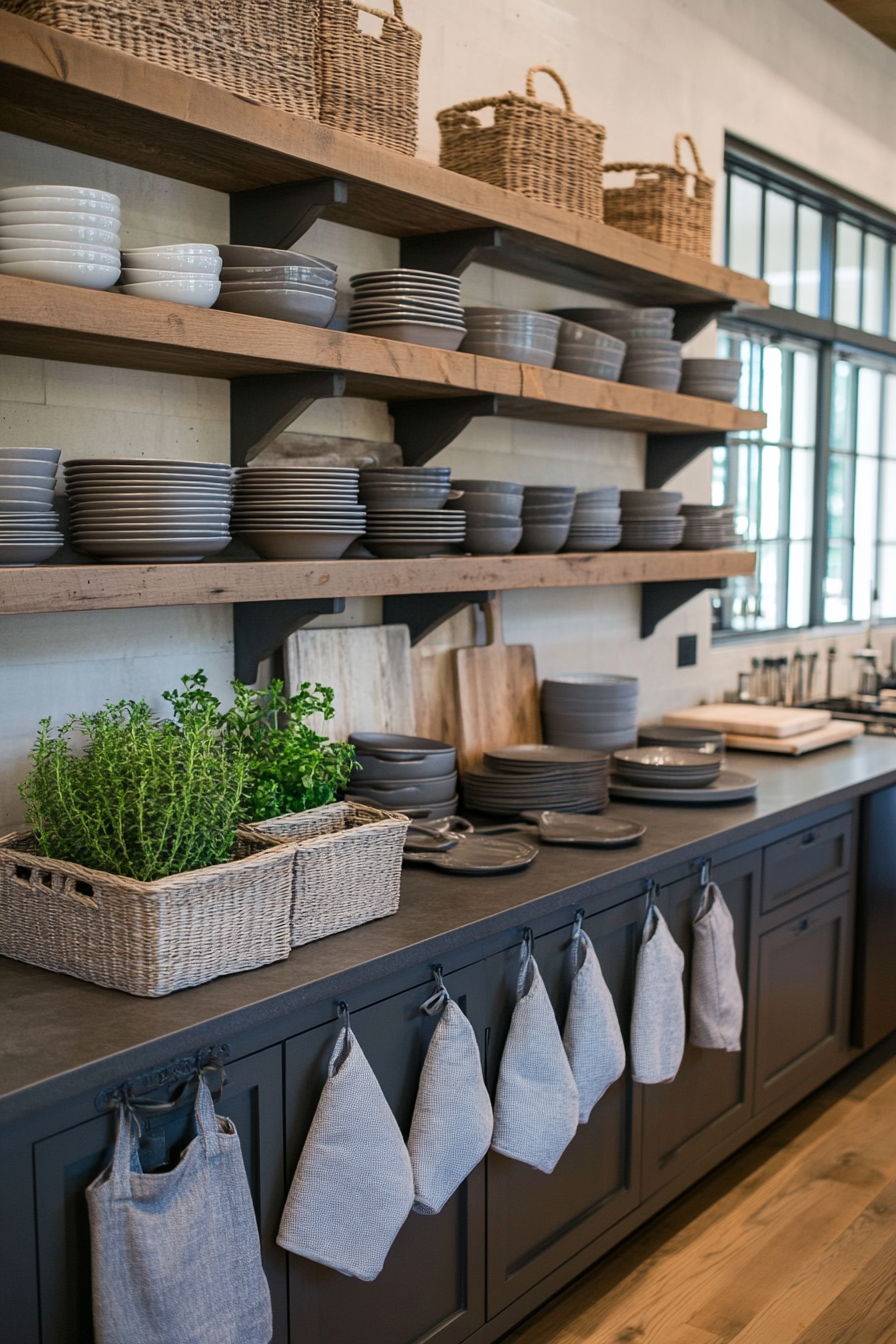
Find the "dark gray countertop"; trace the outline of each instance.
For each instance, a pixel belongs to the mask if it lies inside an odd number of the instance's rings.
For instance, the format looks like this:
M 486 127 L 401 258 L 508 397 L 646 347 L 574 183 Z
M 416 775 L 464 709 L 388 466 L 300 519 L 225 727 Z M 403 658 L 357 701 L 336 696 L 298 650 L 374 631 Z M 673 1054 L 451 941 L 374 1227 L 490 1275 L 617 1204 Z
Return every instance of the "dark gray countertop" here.
M 296 949 L 287 960 L 153 1000 L 134 997 L 0 957 L 0 1124 L 109 1083 L 210 1042 L 271 1021 L 293 1011 L 518 926 L 579 899 L 655 873 L 661 860 L 665 866 L 698 857 L 711 841 L 713 849 L 745 839 L 823 808 L 896 782 L 896 739 L 868 737 L 800 759 L 737 752 L 731 764 L 760 778 L 756 801 L 720 806 L 612 805 L 613 812 L 645 821 L 649 830 L 638 847 L 607 851 L 543 846 L 536 862 L 525 872 L 490 878 L 462 878 L 425 867 L 404 870 L 401 907 L 396 915 Z

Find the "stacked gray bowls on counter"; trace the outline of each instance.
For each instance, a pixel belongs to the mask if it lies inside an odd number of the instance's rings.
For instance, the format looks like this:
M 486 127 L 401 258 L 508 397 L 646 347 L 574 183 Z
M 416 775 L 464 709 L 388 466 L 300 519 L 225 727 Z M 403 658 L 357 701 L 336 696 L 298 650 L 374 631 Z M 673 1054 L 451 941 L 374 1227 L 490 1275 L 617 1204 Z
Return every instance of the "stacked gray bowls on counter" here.
M 458 550 L 465 537 L 465 516 L 463 512 L 445 508 L 452 494 L 449 467 L 381 467 L 364 469 L 361 474 L 361 498 L 367 509 L 367 526 L 363 544 L 370 552 L 382 558 L 411 558 L 453 553 Z
M 681 512 L 685 522 L 683 549 L 702 550 L 730 548 L 738 544 L 739 538 L 735 530 L 734 515 L 734 506 L 690 505 L 682 505 Z
M 588 325 L 561 319 L 554 367 L 561 371 L 615 382 L 619 380 L 626 349 L 625 342 Z
M 336 310 L 336 265 L 323 259 L 286 250 L 233 244 L 218 247 L 223 263 L 220 277 L 221 292 L 214 306 L 218 309 L 317 327 L 327 327 Z
M 596 673 L 579 673 L 544 679 L 541 691 L 541 711 L 545 742 L 553 745 L 603 751 L 610 751 L 635 743 L 637 731 L 638 678 Z
M 637 743 L 639 747 L 666 746 L 682 748 L 707 754 L 725 756 L 725 738 L 724 733 L 706 729 L 676 725 L 659 724 L 642 725 L 638 730 Z
M 355 275 L 351 279 L 354 296 L 348 319 L 348 331 L 453 351 L 460 345 L 465 333 L 464 314 L 459 301 L 460 279 L 449 275 L 403 268 L 392 268 Z
M 712 784 L 720 775 L 724 759 L 721 755 L 670 746 L 652 746 L 626 749 L 614 752 L 612 759 L 612 767 L 615 775 L 624 783 L 647 788 L 699 788 Z
M 524 534 L 521 516 L 524 488 L 522 484 L 489 480 L 455 480 L 453 484 L 462 495 L 460 499 L 448 503 L 447 508 L 462 511 L 466 517 L 466 535 L 465 548 L 473 554 L 486 555 L 499 555 L 508 554 L 515 550 Z
M 678 515 L 683 497 L 680 492 L 655 490 L 623 490 L 620 494 L 622 530 L 621 548 L 625 550 L 670 550 L 680 545 L 685 534 L 685 519 Z
M 738 359 L 709 359 L 687 358 L 682 360 L 681 380 L 679 390 L 682 394 L 731 403 L 736 399 L 740 385 L 742 362 Z
M 365 531 L 366 511 L 358 502 L 358 470 L 350 468 L 312 468 L 283 466 L 242 467 L 236 470 L 233 529 L 265 559 L 337 559 Z
M 576 491 L 574 486 L 524 486 L 522 513 L 522 536 L 518 549 L 521 553 L 554 554 L 564 546 L 568 536 L 575 503 Z
M 569 533 L 564 549 L 568 551 L 587 551 L 596 552 L 612 549 L 619 545 L 622 535 L 620 501 L 620 491 L 618 487 L 608 486 L 580 492 L 576 496 Z
M 456 753 L 450 744 L 430 739 L 394 734 L 352 733 L 347 740 L 355 747 L 356 761 L 346 795 L 349 800 L 380 808 L 385 811 L 399 811 L 418 819 L 433 820 L 453 815 L 458 805 Z
M 0 449 L 0 566 L 31 566 L 49 559 L 64 544 L 53 502 L 56 471 L 60 453 L 58 449 L 9 447 Z
M 550 368 L 554 365 L 557 350 L 560 321 L 558 317 L 542 312 L 494 307 L 468 307 L 463 310 L 467 333 L 460 348 L 463 352 Z

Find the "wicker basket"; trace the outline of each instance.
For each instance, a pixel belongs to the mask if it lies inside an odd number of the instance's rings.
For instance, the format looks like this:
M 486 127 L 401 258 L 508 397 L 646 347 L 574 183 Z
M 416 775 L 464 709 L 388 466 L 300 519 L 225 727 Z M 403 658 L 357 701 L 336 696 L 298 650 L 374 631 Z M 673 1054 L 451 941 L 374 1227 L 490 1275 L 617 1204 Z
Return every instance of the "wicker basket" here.
M 241 833 L 231 862 L 146 883 L 91 870 L 75 864 L 39 857 L 36 837 L 26 830 L 0 838 L 0 954 L 135 995 L 157 997 L 228 974 L 287 958 L 290 950 L 290 912 L 293 872 L 293 850 L 266 837 Z
M 295 857 L 292 920 L 292 946 L 298 946 L 391 914 L 399 909 L 402 856 L 409 819 L 398 813 L 386 813 L 354 803 L 342 802 L 246 826 L 245 831 L 296 843 L 289 846 Z
M 603 219 L 602 159 L 605 128 L 575 113 L 565 84 L 549 66 L 533 66 L 527 73 L 525 98 L 513 92 L 460 104 L 436 114 L 441 133 L 440 165 L 446 168 L 594 220 Z M 544 71 L 556 81 L 563 95 L 564 109 L 535 99 L 534 74 Z M 494 107 L 494 125 L 485 127 L 473 114 L 485 108 Z
M 320 119 L 324 123 L 402 154 L 415 155 L 417 138 L 419 69 L 422 35 L 405 23 L 400 0 L 393 0 L 394 15 L 348 0 L 320 0 L 320 44 L 319 53 Z M 359 31 L 359 10 L 383 20 L 380 37 Z
M 129 54 L 219 86 L 248 101 L 271 105 L 307 118 L 319 117 L 316 64 L 319 27 L 318 0 L 202 0 L 0 0 L 0 6 L 22 17 L 58 28 L 75 36 L 112 46 Z
M 698 151 L 691 136 L 683 133 L 675 136 L 674 164 L 614 163 L 604 165 L 604 173 L 635 171 L 635 183 L 629 187 L 606 189 L 604 196 L 604 217 L 607 224 L 636 234 L 680 251 L 707 259 L 711 257 L 712 235 L 713 180 L 704 173 Z M 695 171 L 688 170 L 683 166 L 681 148 L 686 140 L 694 156 Z

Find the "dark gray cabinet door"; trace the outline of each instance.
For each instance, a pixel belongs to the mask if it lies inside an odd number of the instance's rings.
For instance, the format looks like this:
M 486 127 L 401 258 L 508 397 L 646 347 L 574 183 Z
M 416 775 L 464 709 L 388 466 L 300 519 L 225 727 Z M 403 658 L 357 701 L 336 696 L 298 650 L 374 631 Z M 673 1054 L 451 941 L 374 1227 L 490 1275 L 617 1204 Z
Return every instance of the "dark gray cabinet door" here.
M 896 785 L 862 799 L 860 855 L 857 900 L 855 973 L 854 980 L 852 1042 L 859 1048 L 868 1049 L 896 1029 L 896 869 Z
M 306 1344 L 410 1344 L 423 1340 L 457 1344 L 484 1321 L 484 1175 L 482 1163 L 437 1217 L 411 1214 L 394 1243 L 379 1277 L 368 1284 L 298 1256 L 289 1256 L 291 1339 Z M 437 1021 L 420 1012 L 435 987 L 430 979 L 413 988 L 351 1013 L 351 1026 L 404 1133 L 408 1135 L 422 1062 Z M 327 1065 L 340 1028 L 334 1014 L 334 1021 L 286 1041 L 287 1173 L 291 1180 L 325 1080 Z M 448 988 L 472 1022 L 483 1049 L 483 968 L 481 964 L 444 977 Z
M 115 1126 L 113 1116 L 100 1116 L 33 1145 L 40 1299 L 41 1344 L 92 1344 L 93 1338 L 89 1230 L 85 1189 L 110 1162 Z M 275 1321 L 274 1344 L 286 1344 L 285 1255 L 272 1240 L 283 1201 L 282 1051 L 278 1045 L 227 1066 L 228 1083 L 217 1109 L 234 1120 L 238 1130 L 249 1182 L 261 1227 L 266 1272 L 271 1284 Z M 157 1121 L 157 1131 L 163 1133 L 167 1145 L 176 1152 L 188 1135 L 191 1107 L 189 1103 Z
M 495 1315 L 633 1209 L 638 1204 L 637 1161 L 639 1118 L 635 1093 L 628 1069 L 601 1099 L 549 1176 L 494 1152 L 488 1157 L 488 1315 Z M 645 908 L 642 897 L 585 920 L 584 926 L 593 943 L 617 1009 L 624 1036 L 628 1042 L 636 948 Z M 500 1059 L 515 999 L 519 962 L 518 946 L 489 959 L 490 1035 L 488 1056 L 490 1089 L 494 1092 Z M 535 939 L 535 956 L 562 1028 L 568 1003 L 570 925 Z
M 741 1052 L 699 1049 L 687 1043 L 680 1070 L 672 1083 L 643 1087 L 644 1140 L 643 1144 L 642 1197 L 649 1196 L 750 1119 L 751 1108 L 749 1091 L 751 1076 L 748 1054 L 750 999 L 749 949 L 752 931 L 758 912 L 761 865 L 760 851 L 715 866 L 712 873 L 733 916 L 738 971 L 745 999 L 745 1022 Z M 684 991 L 688 1021 L 693 934 L 691 925 L 700 905 L 702 889 L 697 874 L 661 887 L 658 903 L 674 938 L 685 954 Z

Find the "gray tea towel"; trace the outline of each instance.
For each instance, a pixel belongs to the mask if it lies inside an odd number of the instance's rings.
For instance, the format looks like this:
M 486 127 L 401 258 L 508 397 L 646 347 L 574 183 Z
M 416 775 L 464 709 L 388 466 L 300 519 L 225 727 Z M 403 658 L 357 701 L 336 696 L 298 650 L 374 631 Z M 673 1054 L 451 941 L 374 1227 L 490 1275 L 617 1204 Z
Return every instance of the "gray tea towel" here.
M 493 1150 L 547 1173 L 551 1173 L 574 1136 L 578 1125 L 579 1101 L 575 1080 L 569 1065 L 551 1003 L 532 953 L 531 932 L 522 944 L 517 998 L 501 1062 L 496 1093 Z
M 709 882 L 705 888 L 700 909 L 693 923 L 694 936 L 690 999 L 691 1013 L 689 1040 L 695 1047 L 740 1052 L 744 1002 L 737 970 L 733 919 L 716 882 Z
M 583 929 L 581 914 L 574 925 L 571 946 L 572 977 L 569 1004 L 563 1035 L 564 1046 L 577 1087 L 579 1099 L 579 1123 L 586 1123 L 594 1106 L 610 1085 L 620 1077 L 625 1067 L 625 1047 L 614 1003 L 590 939 Z
M 397 1122 L 363 1052 L 347 1024 L 341 1031 L 329 1063 L 328 1076 L 286 1200 L 276 1241 L 286 1249 L 366 1282 L 375 1279 L 382 1269 L 387 1254 L 413 1206 L 414 1186 L 410 1160 Z
M 440 988 L 421 1008 L 429 1015 L 442 1014 L 424 1059 L 408 1143 L 415 1188 L 414 1212 L 425 1214 L 437 1214 L 488 1151 L 492 1137 L 493 1117 L 490 1099 L 484 1082 L 476 1036 L 469 1021 L 437 976 Z
M 259 1237 L 238 1136 L 232 1122 L 216 1115 L 205 1079 L 200 1076 L 195 1109 L 197 1133 L 172 1171 L 144 1174 L 138 1156 L 139 1126 L 130 1111 L 121 1107 L 112 1164 L 88 1187 L 86 1194 L 90 1222 L 94 1332 L 98 1344 L 268 1344 L 273 1332 L 270 1293 L 262 1268 Z
M 657 907 L 651 903 L 645 922 L 637 959 L 631 1031 L 631 1046 L 633 1077 L 636 1082 L 650 1084 L 672 1081 L 679 1070 L 685 1043 L 685 1011 L 682 978 L 685 958 Z

